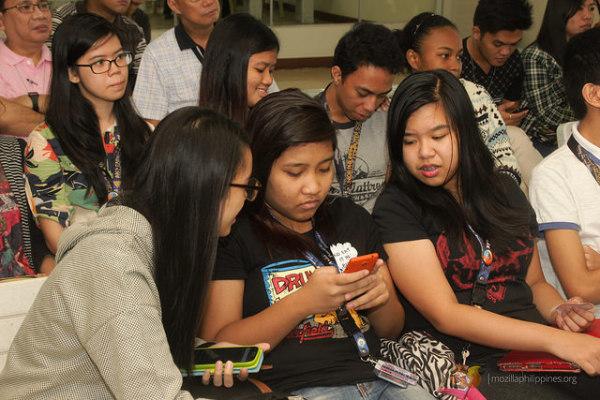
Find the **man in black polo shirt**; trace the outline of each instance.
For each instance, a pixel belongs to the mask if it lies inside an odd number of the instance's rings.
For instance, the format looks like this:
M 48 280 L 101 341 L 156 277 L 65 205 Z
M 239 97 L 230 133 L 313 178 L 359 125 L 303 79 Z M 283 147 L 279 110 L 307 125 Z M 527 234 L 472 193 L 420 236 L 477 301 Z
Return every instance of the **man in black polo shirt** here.
M 463 63 L 461 77 L 485 87 L 495 101 L 506 125 L 519 126 L 527 111 L 519 111 L 524 76 L 524 72 L 517 46 L 522 39 L 523 31 L 529 29 L 532 23 L 532 7 L 527 0 L 480 0 L 475 11 L 472 31 L 472 35 L 463 40 L 463 46 L 464 52 L 462 58 Z

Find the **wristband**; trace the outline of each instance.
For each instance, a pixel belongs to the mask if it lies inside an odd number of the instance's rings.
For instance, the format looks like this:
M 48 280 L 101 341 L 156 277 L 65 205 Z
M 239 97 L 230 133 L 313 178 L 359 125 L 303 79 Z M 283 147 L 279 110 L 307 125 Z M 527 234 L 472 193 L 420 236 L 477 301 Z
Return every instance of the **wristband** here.
M 39 94 L 36 92 L 29 92 L 28 95 L 32 102 L 32 107 L 33 111 L 37 112 L 41 111 L 39 109 L 38 98 L 39 100 Z

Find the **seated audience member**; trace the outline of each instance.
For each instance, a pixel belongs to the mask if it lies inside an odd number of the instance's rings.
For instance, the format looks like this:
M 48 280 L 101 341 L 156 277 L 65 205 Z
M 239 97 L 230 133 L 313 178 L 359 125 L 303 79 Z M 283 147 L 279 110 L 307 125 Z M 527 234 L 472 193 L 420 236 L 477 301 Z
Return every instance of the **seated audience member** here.
M 218 0 L 201 1 L 181 0 L 169 0 L 168 5 L 177 13 L 180 24 L 166 32 L 149 44 L 142 59 L 133 95 L 133 100 L 141 116 L 151 123 L 155 125 L 167 114 L 181 107 L 199 104 L 200 78 L 206 45 L 215 23 L 219 17 L 220 9 Z
M 113 24 L 117 30 L 121 39 L 124 50 L 130 52 L 133 58 L 132 66 L 129 70 L 129 87 L 133 89 L 136 77 L 145 48 L 147 44 L 144 35 L 143 29 L 132 20 L 122 15 L 125 13 L 129 6 L 130 0 L 117 1 L 111 0 L 78 0 L 80 1 L 67 3 L 57 9 L 52 11 L 52 34 L 47 42 L 48 46 L 53 43 L 53 37 L 59 25 L 68 17 L 75 14 L 86 13 L 90 13 L 97 14 Z
M 461 78 L 480 85 L 486 89 L 496 104 L 506 128 L 514 154 L 519 164 L 521 175 L 525 184 L 529 182 L 532 169 L 543 159 L 525 132 L 519 126 L 528 112 L 521 107 L 524 73 L 520 55 L 517 46 L 523 37 L 523 31 L 529 29 L 532 24 L 532 7 L 527 0 L 480 0 L 474 13 L 472 35 L 463 40 L 463 46 Z
M 51 55 L 49 49 L 43 44 L 48 38 L 51 30 L 50 7 L 48 2 L 44 0 L 37 3 L 20 0 L 0 0 L 0 30 L 4 31 L 6 38 L 0 41 L 0 100 L 4 106 L 3 113 L 0 117 L 0 131 L 14 136 L 26 137 L 36 125 L 43 121 L 43 116 L 40 112 L 45 110 L 46 96 L 49 92 L 52 69 Z
M 128 66 L 132 60 L 132 55 L 123 49 L 118 32 L 114 25 L 95 14 L 77 14 L 67 20 L 58 28 L 54 38 L 53 55 L 54 69 L 52 79 L 51 96 L 45 122 L 37 127 L 30 135 L 26 152 L 25 167 L 34 215 L 43 233 L 50 250 L 56 253 L 58 239 L 65 228 L 75 222 L 87 220 L 94 217 L 101 205 L 121 191 L 121 182 L 133 174 L 150 128 L 135 112 L 129 97 L 125 95 L 128 77 Z
M 527 111 L 519 109 L 522 96 L 524 73 L 520 55 L 517 46 L 523 37 L 523 31 L 529 29 L 532 24 L 532 7 L 527 0 L 479 0 L 473 19 L 472 35 L 463 40 L 463 51 L 462 57 L 463 65 L 461 77 L 484 87 L 492 97 L 497 104 L 502 117 L 506 124 L 510 126 L 519 126 Z
M 405 68 L 408 72 L 423 71 L 435 69 L 445 69 L 459 79 L 462 68 L 461 58 L 463 51 L 462 41 L 455 25 L 445 17 L 429 13 L 422 13 L 410 20 L 402 31 L 395 31 L 404 55 Z M 471 100 L 482 138 L 495 160 L 495 165 L 500 171 L 508 174 L 520 185 L 521 179 L 518 163 L 513 153 L 504 123 L 492 99 L 484 88 L 465 79 L 460 79 Z
M 522 126 L 542 155 L 546 156 L 556 149 L 557 145 L 556 132 L 558 125 L 576 119 L 569 105 L 563 83 L 563 74 L 562 67 L 565 61 L 565 49 L 568 42 L 574 35 L 590 28 L 593 21 L 595 5 L 593 0 L 549 0 L 547 4 L 541 27 L 535 42 L 530 45 L 524 50 L 522 55 L 525 72 L 524 91 L 523 96 L 525 100 L 523 106 L 529 108 L 529 113 L 523 121 Z
M 574 127 L 567 146 L 561 147 L 548 157 L 535 169 L 530 190 L 531 202 L 536 212 L 539 228 L 544 234 L 547 251 L 541 247 L 540 254 L 546 279 L 568 296 L 579 296 L 590 302 L 600 304 L 600 229 L 600 210 L 598 206 L 600 195 L 600 176 L 598 172 L 600 160 L 600 28 L 595 28 L 575 36 L 568 42 L 564 68 L 566 92 L 575 115 L 581 121 Z
M 279 41 L 271 29 L 255 18 L 247 14 L 233 14 L 218 22 L 208 41 L 206 55 L 200 82 L 200 93 L 199 102 L 200 106 L 215 110 L 225 115 L 244 126 L 251 108 L 271 90 L 279 91 L 273 79 L 273 74 L 279 50 Z
M 144 37 L 147 44 L 149 44 L 151 39 L 151 25 L 149 16 L 141 9 L 139 7 L 147 1 L 145 0 L 131 0 L 128 8 L 124 15 L 129 18 L 133 20 L 137 25 L 141 27 L 144 33 Z
M 40 231 L 35 225 L 28 207 L 25 192 L 25 182 L 23 176 L 23 160 L 24 142 L 13 138 L 0 136 L 0 231 L 3 239 L 0 245 L 0 278 L 24 275 L 32 275 L 38 273 L 50 273 L 54 266 L 54 258 L 45 245 L 44 239 Z
M 382 25 L 364 23 L 356 26 L 344 35 L 336 45 L 331 71 L 332 82 L 316 97 L 326 109 L 337 132 L 337 144 L 334 161 L 335 171 L 331 194 L 350 198 L 371 213 L 376 199 L 384 184 L 388 168 L 385 145 L 385 133 L 387 117 L 387 107 L 380 107 L 386 102 L 391 91 L 395 75 L 399 72 L 401 64 L 400 48 L 391 31 Z
M 481 139 L 468 95 L 459 80 L 445 70 L 434 70 L 414 73 L 400 84 L 391 102 L 388 129 L 388 150 L 392 168 L 390 182 L 378 200 L 373 214 L 382 236 L 391 274 L 406 312 L 405 330 L 426 331 L 451 348 L 458 360 L 466 359 L 465 364 L 484 366 L 487 373 L 498 374 L 496 355 L 506 349 L 547 352 L 577 364 L 589 374 L 596 375 L 600 369 L 600 339 L 571 330 L 586 330 L 595 316 L 589 311 L 559 316 L 555 308 L 565 300 L 544 280 L 535 243 L 537 232 L 534 214 L 523 193 L 512 179 L 495 171 L 493 159 Z M 512 386 L 491 381 L 484 375 L 478 388 L 487 399 L 517 399 L 546 398 L 562 390 L 554 385 L 521 384 Z M 595 385 L 593 393 L 597 392 L 597 380 L 578 375 L 578 385 L 567 384 L 562 388 L 571 391 L 584 390 L 585 382 Z M 557 323 L 561 330 L 545 324 Z
M 254 107 L 248 121 L 255 176 L 263 185 L 256 201 L 249 206 L 232 229 L 232 233 L 219 244 L 214 279 L 209 290 L 209 304 L 201 331 L 207 339 L 240 343 L 268 342 L 273 350 L 266 355 L 265 362 L 274 368 L 258 372 L 257 377 L 271 387 L 310 399 L 389 399 L 431 398 L 419 385 L 404 389 L 377 378 L 373 372 L 373 365 L 361 361 L 356 344 L 364 342 L 374 358 L 380 353 L 377 335 L 396 339 L 403 325 L 404 313 L 395 294 L 375 226 L 368 212 L 348 199 L 328 197 L 333 175 L 333 156 L 336 134 L 325 111 L 318 102 L 296 90 L 290 89 L 267 96 Z M 382 257 L 371 274 L 366 271 L 342 274 L 349 257 L 378 252 Z M 356 334 L 356 341 L 341 325 L 339 318 L 349 323 Z
M 238 126 L 213 112 L 189 106 L 168 116 L 154 132 L 128 192 L 104 206 L 95 220 L 74 226 L 65 232 L 57 259 L 58 266 L 45 282 L 9 350 L 6 366 L 0 375 L 3 399 L 191 399 L 202 395 L 181 390 L 182 378 L 180 368 L 189 370 L 193 365 L 195 340 L 214 263 L 219 235 L 227 235 L 247 196 L 247 190 L 241 189 L 250 182 L 252 159 L 244 134 Z M 227 363 L 225 385 L 232 386 L 232 365 Z M 215 385 L 221 384 L 223 377 L 215 374 Z M 201 379 L 208 384 L 209 373 Z M 217 370 L 224 370 L 220 361 Z M 208 164 L 212 168 L 197 168 Z

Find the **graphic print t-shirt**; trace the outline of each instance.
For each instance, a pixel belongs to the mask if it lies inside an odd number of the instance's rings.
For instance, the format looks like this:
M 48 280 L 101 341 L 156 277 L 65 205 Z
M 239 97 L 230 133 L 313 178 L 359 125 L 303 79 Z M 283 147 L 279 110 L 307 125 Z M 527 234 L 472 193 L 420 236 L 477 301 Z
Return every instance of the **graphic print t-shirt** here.
M 356 203 L 364 207 L 367 211 L 372 212 L 376 199 L 383 187 L 388 167 L 387 157 L 386 135 L 387 111 L 378 111 L 362 123 L 357 155 L 354 165 L 349 197 Z M 355 122 L 339 123 L 334 121 L 333 124 L 337 131 L 336 172 L 330 192 L 333 195 L 341 195 L 340 184 L 346 184 L 345 180 L 340 180 L 340 176 L 344 176 L 350 145 L 354 132 Z
M 384 243 L 390 243 L 430 239 L 434 245 L 445 275 L 460 304 L 471 304 L 473 283 L 479 271 L 481 258 L 481 247 L 464 238 L 464 251 L 451 246 L 446 235 L 446 230 L 441 221 L 427 213 L 396 185 L 389 185 L 381 195 L 376 205 L 373 215 Z M 500 256 L 495 253 L 489 277 L 484 309 L 499 314 L 523 320 L 545 323 L 533 304 L 532 292 L 525 279 L 533 254 L 533 237 L 537 237 L 537 227 L 533 210 L 531 210 L 531 225 L 523 228 L 530 231 L 529 237 L 526 241 L 515 240 L 508 253 Z M 443 342 L 459 355 L 466 343 L 460 339 L 442 334 L 435 329 L 400 293 L 400 299 L 405 308 L 406 316 L 405 331 L 416 330 L 425 330 Z M 507 193 L 510 204 L 516 207 L 530 207 L 524 195 L 511 178 L 501 175 L 501 179 Z M 473 358 L 499 351 L 487 347 L 471 344 L 470 351 Z
M 298 324 L 275 349 L 266 354 L 264 364 L 273 365 L 273 369 L 261 371 L 256 377 L 274 389 L 288 391 L 308 387 L 350 384 L 375 380 L 372 364 L 361 362 L 353 339 L 347 337 L 334 312 L 324 314 L 310 315 Z M 257 235 L 248 217 L 242 215 L 234 226 L 231 234 L 220 242 L 214 278 L 218 280 L 244 280 L 243 317 L 249 317 L 258 313 L 302 287 L 310 277 L 315 268 L 310 262 L 300 257 L 274 253 L 270 256 L 262 241 Z M 344 265 L 352 257 L 377 252 L 382 258 L 386 259 L 375 225 L 367 212 L 347 199 L 337 198 L 328 207 L 336 233 L 324 236 L 336 260 Z M 379 354 L 379 342 L 365 315 L 353 312 L 354 319 L 364 333 L 372 355 Z M 308 235 L 315 235 L 311 230 Z

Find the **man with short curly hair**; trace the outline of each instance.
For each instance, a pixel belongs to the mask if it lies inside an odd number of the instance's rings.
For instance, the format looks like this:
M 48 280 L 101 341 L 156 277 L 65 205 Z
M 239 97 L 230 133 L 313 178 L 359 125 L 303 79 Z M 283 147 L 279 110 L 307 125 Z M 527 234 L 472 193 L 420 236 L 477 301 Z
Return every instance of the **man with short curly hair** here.
M 332 82 L 317 97 L 326 108 L 337 131 L 338 145 L 335 154 L 335 176 L 331 191 L 335 194 L 349 197 L 370 212 L 386 178 L 388 164 L 387 159 L 386 139 L 387 111 L 381 109 L 390 94 L 395 76 L 400 71 L 401 57 L 401 50 L 391 31 L 382 25 L 364 23 L 355 26 L 341 38 L 336 47 L 331 70 Z

